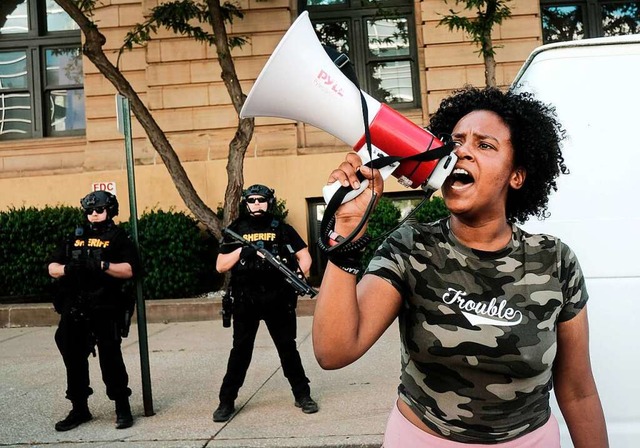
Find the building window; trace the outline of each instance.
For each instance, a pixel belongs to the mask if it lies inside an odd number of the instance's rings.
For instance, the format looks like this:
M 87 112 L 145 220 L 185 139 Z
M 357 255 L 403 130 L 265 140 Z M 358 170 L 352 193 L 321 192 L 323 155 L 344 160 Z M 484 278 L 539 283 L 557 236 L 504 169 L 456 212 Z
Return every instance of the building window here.
M 589 38 L 633 34 L 640 33 L 640 1 L 599 1 L 595 0 L 563 2 L 543 0 L 541 6 L 543 37 L 544 43 L 576 40 Z
M 0 140 L 76 135 L 85 134 L 85 109 L 80 31 L 77 25 L 58 5 L 54 0 L 3 0 L 0 9 Z
M 404 0 L 383 0 L 379 1 L 357 0 L 300 0 L 299 11 L 308 10 L 311 21 L 321 42 L 325 45 L 331 46 L 348 55 L 354 65 L 361 89 L 379 101 L 391 105 L 396 108 L 412 108 L 419 107 L 419 85 L 413 2 Z

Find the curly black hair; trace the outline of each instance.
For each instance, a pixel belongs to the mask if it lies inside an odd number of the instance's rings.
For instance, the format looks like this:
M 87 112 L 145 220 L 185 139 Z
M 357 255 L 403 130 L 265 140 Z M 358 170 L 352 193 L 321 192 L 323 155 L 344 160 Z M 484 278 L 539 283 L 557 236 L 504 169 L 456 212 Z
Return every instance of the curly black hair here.
M 569 172 L 564 162 L 560 144 L 565 136 L 565 131 L 557 119 L 555 108 L 540 102 L 529 93 L 504 92 L 496 88 L 489 87 L 481 89 L 470 87 L 465 87 L 442 101 L 439 108 L 430 120 L 429 130 L 436 135 L 451 133 L 460 119 L 472 111 L 485 110 L 498 114 L 510 129 L 515 165 L 523 167 L 526 171 L 526 177 L 523 186 L 518 190 L 510 189 L 507 197 L 506 214 L 510 221 L 523 223 L 532 215 L 542 219 L 548 216 L 547 209 L 549 194 L 557 189 L 556 180 L 560 173 L 565 174 Z

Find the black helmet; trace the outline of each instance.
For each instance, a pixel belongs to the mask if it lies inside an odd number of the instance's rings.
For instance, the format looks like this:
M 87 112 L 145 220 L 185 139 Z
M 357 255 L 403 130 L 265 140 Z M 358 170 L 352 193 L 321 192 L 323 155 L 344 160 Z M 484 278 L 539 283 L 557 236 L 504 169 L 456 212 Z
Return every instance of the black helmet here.
M 104 207 L 107 211 L 107 216 L 109 220 L 118 215 L 119 211 L 119 205 L 115 195 L 106 191 L 101 190 L 90 193 L 81 199 L 80 203 L 84 211 L 98 207 Z
M 275 198 L 274 194 L 275 192 L 274 190 L 260 184 L 254 184 L 242 192 L 243 200 L 247 201 L 246 200 L 249 196 L 256 195 L 262 196 L 268 199 L 269 205 L 270 205 L 274 202 Z
M 259 184 L 254 184 L 249 187 L 243 191 L 242 196 L 242 202 L 247 208 L 250 214 L 252 214 L 249 209 L 247 202 L 247 199 L 251 196 L 257 195 L 266 198 L 268 206 L 267 211 L 271 213 L 275 200 L 275 191 L 271 189 L 266 186 Z M 259 212 L 255 214 L 261 214 L 264 212 Z

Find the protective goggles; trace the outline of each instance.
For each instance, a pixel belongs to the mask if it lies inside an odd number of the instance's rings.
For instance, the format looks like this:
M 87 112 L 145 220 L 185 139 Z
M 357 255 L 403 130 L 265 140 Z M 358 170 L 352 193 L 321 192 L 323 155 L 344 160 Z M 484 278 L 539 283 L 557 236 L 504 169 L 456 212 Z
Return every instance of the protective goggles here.
M 94 210 L 97 214 L 99 214 L 103 213 L 106 209 L 105 207 L 93 207 L 85 209 L 84 210 L 84 211 L 86 215 L 90 215 L 93 214 Z
M 258 197 L 250 197 L 246 199 L 247 204 L 248 203 L 252 203 L 253 204 L 258 203 L 263 204 L 261 203 L 265 203 L 269 200 L 267 198 L 260 196 L 256 196 Z

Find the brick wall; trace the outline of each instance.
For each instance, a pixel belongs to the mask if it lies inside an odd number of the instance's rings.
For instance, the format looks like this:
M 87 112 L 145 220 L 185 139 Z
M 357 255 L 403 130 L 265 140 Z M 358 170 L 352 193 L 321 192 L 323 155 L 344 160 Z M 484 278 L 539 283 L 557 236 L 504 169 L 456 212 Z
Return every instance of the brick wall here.
M 468 35 L 460 31 L 451 31 L 445 26 L 437 26 L 440 19 L 452 9 L 457 12 L 464 9 L 451 1 L 446 3 L 442 0 L 424 0 L 416 4 L 416 11 L 420 18 L 419 33 L 422 44 L 425 80 L 425 89 L 423 99 L 423 110 L 426 116 L 436 110 L 441 100 L 454 90 L 468 84 L 479 86 L 484 86 L 484 66 L 482 58 Z M 530 0 L 514 0 L 508 3 L 512 11 L 512 17 L 504 21 L 502 25 L 495 27 L 492 36 L 493 43 L 497 48 L 495 58 L 497 63 L 496 81 L 499 86 L 507 86 L 511 83 L 520 67 L 533 49 L 541 44 L 541 31 L 539 2 Z
M 235 132 L 237 117 L 221 78 L 215 49 L 175 35 L 166 29 L 161 31 L 145 48 L 137 48 L 120 56 L 120 67 L 165 132 L 183 162 L 199 163 L 226 159 L 229 143 Z M 115 89 L 85 57 L 84 63 L 87 125 L 86 137 L 4 142 L 0 143 L 0 180 L 33 176 L 29 183 L 34 192 L 41 188 L 46 196 L 51 175 L 59 175 L 61 183 L 71 173 L 96 173 L 91 177 L 100 178 L 100 171 L 125 170 L 124 139 L 116 130 Z M 429 113 L 435 110 L 443 97 L 465 84 L 484 85 L 484 65 L 468 35 L 436 25 L 451 6 L 440 0 L 425 0 L 415 2 L 422 108 L 402 112 L 420 126 L 427 125 Z M 233 50 L 234 61 L 243 89 L 247 93 L 275 47 L 295 18 L 294 3 L 288 0 L 244 1 L 239 2 L 246 15 L 243 20 L 236 19 L 228 28 L 229 35 L 242 35 L 251 38 L 243 48 Z M 334 137 L 312 126 L 281 119 L 264 117 L 256 119 L 256 130 L 246 156 L 259 161 L 261 157 L 280 156 L 290 157 L 332 153 L 339 157 L 349 149 Z M 514 16 L 495 29 L 493 37 L 497 50 L 497 83 L 507 86 L 532 49 L 541 44 L 539 4 L 536 0 L 515 0 L 510 3 Z M 143 14 L 157 4 L 157 0 L 106 0 L 96 9 L 94 19 L 107 39 L 105 49 L 114 63 L 122 40 L 132 25 L 143 20 Z M 162 163 L 135 118 L 132 124 L 135 158 L 138 166 Z M 20 204 L 20 191 L 0 191 L 0 204 Z M 297 175 L 310 178 L 316 168 L 302 158 L 296 167 Z M 163 201 L 164 197 L 149 197 L 149 203 L 139 206 L 155 206 Z M 78 195 L 74 193 L 62 202 L 76 204 Z M 196 184 L 207 184 L 207 179 L 191 179 Z M 205 170 L 195 169 L 194 177 Z M 227 178 L 222 168 L 218 176 Z

